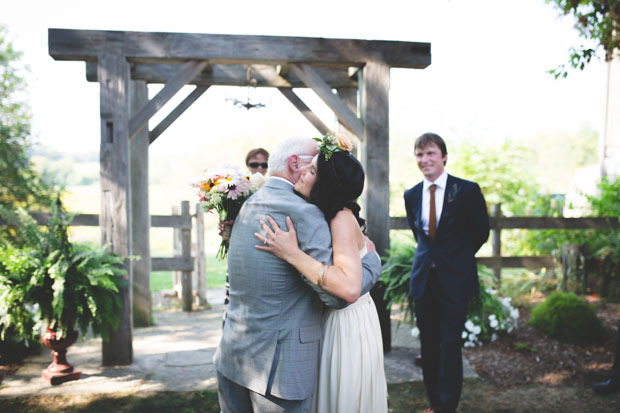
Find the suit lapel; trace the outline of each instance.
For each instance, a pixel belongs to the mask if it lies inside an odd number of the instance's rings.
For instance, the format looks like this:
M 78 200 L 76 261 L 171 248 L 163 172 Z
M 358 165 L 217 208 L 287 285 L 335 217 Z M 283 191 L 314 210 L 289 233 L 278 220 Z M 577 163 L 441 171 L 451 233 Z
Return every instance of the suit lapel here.
M 444 192 L 444 196 L 443 201 L 442 210 L 437 229 L 438 233 L 441 227 L 442 227 L 442 223 L 446 221 L 446 218 L 451 214 L 450 205 L 450 197 L 453 196 L 453 192 L 455 192 L 454 187 L 457 184 L 452 176 L 448 174 L 448 177 L 446 182 L 446 186 Z
M 417 228 L 418 228 L 420 233 L 424 234 L 424 231 L 422 229 L 422 222 L 421 218 L 422 206 L 422 201 L 423 197 L 422 194 L 423 188 L 423 184 L 419 184 L 419 189 L 416 190 L 415 194 L 417 198 L 415 200 L 416 209 L 415 220 L 415 224 Z

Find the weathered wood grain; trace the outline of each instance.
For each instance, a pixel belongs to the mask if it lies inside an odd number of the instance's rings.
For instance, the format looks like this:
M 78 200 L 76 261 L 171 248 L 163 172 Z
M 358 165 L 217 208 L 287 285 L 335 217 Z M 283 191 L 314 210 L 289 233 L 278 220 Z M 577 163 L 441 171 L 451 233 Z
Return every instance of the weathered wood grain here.
M 98 58 L 100 81 L 100 101 L 101 135 L 100 155 L 101 173 L 100 177 L 101 189 L 101 204 L 100 225 L 102 237 L 102 245 L 109 245 L 112 251 L 123 256 L 132 255 L 131 236 L 131 218 L 129 140 L 128 120 L 129 108 L 128 94 L 129 82 L 129 64 L 124 56 L 117 54 L 101 54 Z M 110 332 L 110 341 L 102 343 L 102 365 L 127 365 L 132 363 L 133 358 L 132 335 L 133 324 L 132 319 L 132 274 L 131 267 L 127 260 L 124 265 L 128 273 L 125 277 L 126 285 L 119 288 L 119 296 L 122 306 L 119 328 Z
M 187 84 L 202 86 L 222 85 L 227 86 L 248 86 L 247 77 L 247 65 L 236 64 L 226 65 L 210 65 Z M 251 64 L 251 78 L 256 81 L 256 87 L 281 87 L 306 88 L 306 86 L 294 73 L 277 71 L 279 66 Z M 178 70 L 179 64 L 165 63 L 161 64 L 133 63 L 131 67 L 131 80 L 145 80 L 149 83 L 166 83 Z M 350 77 L 348 66 L 338 67 L 329 67 L 313 66 L 322 79 L 333 88 L 357 87 L 357 77 Z M 86 77 L 89 82 L 98 82 L 96 62 L 86 62 Z
M 182 275 L 182 303 L 183 311 L 190 312 L 192 311 L 192 272 L 194 268 L 188 270 L 183 270 Z M 182 258 L 186 261 L 191 260 L 191 229 L 181 229 Z M 189 206 L 189 201 L 182 201 L 181 206 L 181 216 L 191 220 Z
M 496 267 L 511 268 L 521 268 L 536 269 L 545 267 L 548 268 L 555 266 L 559 264 L 552 256 L 514 256 L 512 257 L 476 257 L 477 263 L 492 268 Z
M 195 207 L 196 249 L 195 254 L 195 268 L 197 281 L 198 305 L 202 306 L 208 304 L 207 299 L 207 283 L 206 262 L 204 228 L 204 211 L 200 204 L 196 204 Z
M 149 132 L 149 144 L 154 142 L 162 133 L 204 93 L 208 88 L 208 86 L 197 86 L 192 92 L 169 113 L 153 130 Z
M 361 100 L 360 111 L 363 121 L 363 133 L 357 136 L 361 137 L 360 157 L 366 171 L 366 183 L 364 193 L 362 197 L 364 209 L 362 213 L 366 215 L 368 236 L 374 241 L 378 253 L 382 256 L 386 255 L 389 248 L 389 138 L 389 103 L 390 67 L 382 62 L 368 62 L 364 67 L 361 77 Z M 378 282 L 371 291 L 371 295 L 376 305 L 381 328 L 384 351 L 389 351 L 391 347 L 391 329 L 390 310 L 385 299 L 385 285 Z
M 620 229 L 620 220 L 616 217 L 568 218 L 536 217 L 502 217 L 500 218 L 490 217 L 489 221 L 491 229 L 500 228 L 503 230 L 510 229 L 586 229 L 601 230 Z M 390 217 L 390 229 L 397 230 L 410 230 L 406 217 Z
M 132 214 L 131 223 L 132 245 L 133 255 L 141 258 L 131 261 L 133 284 L 133 322 L 135 327 L 146 327 L 151 325 L 152 313 L 150 282 L 151 265 L 150 254 L 150 229 L 149 196 L 148 192 L 149 184 L 149 157 L 143 155 L 148 154 L 149 138 L 148 130 L 144 128 L 135 135 L 130 141 L 130 160 L 131 208 Z M 131 81 L 129 91 L 130 114 L 134 114 L 148 102 L 148 89 L 145 81 Z
M 332 92 L 331 88 L 318 74 L 312 67 L 306 64 L 293 64 L 291 67 L 292 71 L 309 87 L 313 89 L 318 96 L 333 110 L 339 121 L 359 137 L 363 140 L 363 127 L 362 123 L 359 119 L 339 97 L 339 96 Z
M 196 62 L 192 61 L 185 64 L 180 67 L 178 72 L 169 80 L 159 93 L 155 96 L 134 115 L 131 118 L 129 122 L 129 133 L 131 139 L 138 132 L 147 125 L 149 119 L 174 96 L 177 92 L 206 67 L 207 61 Z
M 174 33 L 84 30 L 49 28 L 48 33 L 48 44 L 49 54 L 56 60 L 96 61 L 98 54 L 116 52 L 124 55 L 132 62 L 176 62 L 190 60 L 210 60 L 212 64 L 227 63 L 238 63 L 287 64 L 291 62 L 300 62 L 357 66 L 371 60 L 382 60 L 389 66 L 394 67 L 423 69 L 431 64 L 431 43 L 372 40 L 338 39 L 299 37 Z
M 183 258 L 153 257 L 151 259 L 151 263 L 152 271 L 192 271 L 194 267 L 193 259 L 188 260 Z

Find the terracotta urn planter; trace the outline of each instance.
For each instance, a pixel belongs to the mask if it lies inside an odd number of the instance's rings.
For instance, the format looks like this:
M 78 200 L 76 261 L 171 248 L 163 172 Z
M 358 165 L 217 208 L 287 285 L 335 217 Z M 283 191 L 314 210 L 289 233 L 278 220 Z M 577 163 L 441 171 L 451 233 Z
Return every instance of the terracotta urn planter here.
M 57 385 L 68 381 L 80 379 L 80 372 L 74 370 L 73 366 L 69 364 L 66 358 L 67 348 L 73 344 L 78 339 L 78 332 L 73 330 L 66 332 L 65 336 L 61 338 L 57 338 L 57 333 L 48 327 L 45 333 L 41 337 L 41 341 L 44 346 L 51 349 L 51 353 L 53 357 L 53 362 L 47 368 L 42 371 L 42 378 L 47 381 L 52 385 Z

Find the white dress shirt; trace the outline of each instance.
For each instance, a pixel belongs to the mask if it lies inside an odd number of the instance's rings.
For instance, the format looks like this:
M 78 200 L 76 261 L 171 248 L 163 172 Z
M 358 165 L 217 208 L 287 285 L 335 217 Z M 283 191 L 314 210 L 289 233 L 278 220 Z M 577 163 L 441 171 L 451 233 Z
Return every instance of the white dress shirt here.
M 429 188 L 433 183 L 437 186 L 435 190 L 435 201 L 436 223 L 438 225 L 441 216 L 448 174 L 445 170 L 436 180 L 432 182 L 425 179 L 423 180 L 422 201 L 422 211 L 421 218 L 423 231 L 428 235 L 430 207 L 430 192 Z

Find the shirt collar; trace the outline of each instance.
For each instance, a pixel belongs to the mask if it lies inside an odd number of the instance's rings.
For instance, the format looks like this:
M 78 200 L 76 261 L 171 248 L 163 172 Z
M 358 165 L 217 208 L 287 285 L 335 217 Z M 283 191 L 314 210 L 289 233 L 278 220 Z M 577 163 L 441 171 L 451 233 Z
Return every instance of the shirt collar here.
M 288 180 L 277 176 L 270 176 L 270 179 L 274 179 L 279 180 L 285 182 L 294 187 L 294 184 Z
M 445 189 L 447 182 L 448 173 L 444 170 L 440 176 L 434 181 L 432 182 L 424 178 L 423 183 L 423 191 L 426 191 L 432 184 L 436 184 L 438 188 Z

